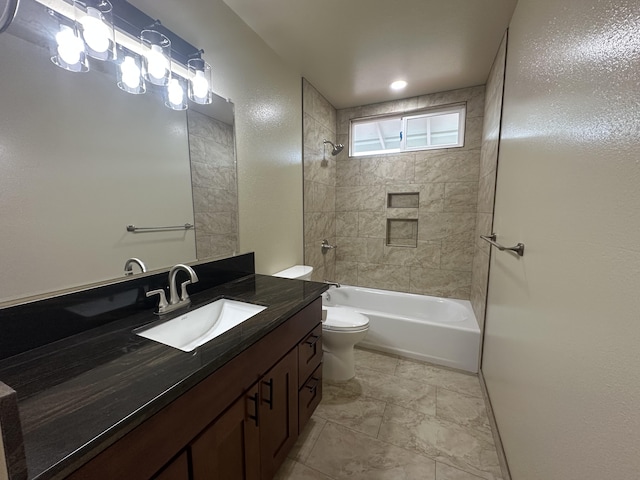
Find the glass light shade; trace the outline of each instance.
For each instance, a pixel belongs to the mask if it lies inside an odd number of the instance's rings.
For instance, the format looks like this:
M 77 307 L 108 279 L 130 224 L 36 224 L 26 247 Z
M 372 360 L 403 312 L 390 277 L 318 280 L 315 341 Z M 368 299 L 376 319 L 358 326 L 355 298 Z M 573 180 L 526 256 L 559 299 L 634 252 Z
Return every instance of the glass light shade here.
M 164 86 L 168 85 L 171 78 L 171 42 L 166 36 L 154 30 L 143 30 L 141 33 L 141 41 L 144 54 L 143 55 L 144 79 L 155 85 Z
M 63 24 L 61 24 L 60 29 L 55 36 L 54 54 L 51 58 L 53 63 L 66 70 L 74 72 L 87 72 L 89 69 L 84 43 L 80 37 L 76 27 Z
M 186 110 L 188 106 L 187 103 L 187 90 L 186 86 L 187 82 L 184 78 L 174 75 L 169 82 L 165 92 L 165 105 L 174 110 Z
M 117 85 L 120 89 L 128 93 L 135 94 L 142 94 L 146 92 L 146 85 L 143 76 L 143 62 L 140 56 L 123 47 L 119 47 L 118 50 Z
M 188 59 L 187 65 L 189 74 L 188 96 L 190 100 L 199 104 L 212 104 L 213 96 L 211 89 L 212 80 L 211 71 L 211 66 L 200 58 Z
M 77 22 L 81 31 L 82 37 L 86 46 L 86 52 L 91 57 L 100 60 L 111 60 L 116 58 L 115 37 L 112 15 L 112 4 L 107 0 L 85 0 L 81 1 L 74 1 L 74 10 Z

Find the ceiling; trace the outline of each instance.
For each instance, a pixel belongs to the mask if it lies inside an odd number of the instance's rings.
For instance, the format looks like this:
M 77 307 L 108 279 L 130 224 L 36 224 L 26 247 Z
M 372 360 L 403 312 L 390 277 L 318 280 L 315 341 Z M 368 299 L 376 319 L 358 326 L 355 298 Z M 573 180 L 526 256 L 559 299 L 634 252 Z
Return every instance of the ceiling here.
M 495 54 L 518 0 L 224 0 L 227 5 L 277 53 L 311 83 L 338 109 L 477 85 L 485 83 Z M 399 93 L 391 91 L 388 84 L 398 79 L 405 79 L 409 85 Z

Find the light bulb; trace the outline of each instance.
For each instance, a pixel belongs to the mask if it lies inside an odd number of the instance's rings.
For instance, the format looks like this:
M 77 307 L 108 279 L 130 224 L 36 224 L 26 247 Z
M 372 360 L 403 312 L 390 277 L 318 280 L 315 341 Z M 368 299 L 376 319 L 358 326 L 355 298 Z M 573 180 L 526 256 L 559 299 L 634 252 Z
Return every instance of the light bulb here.
M 109 28 L 102 20 L 102 15 L 96 8 L 87 8 L 87 14 L 80 21 L 83 27 L 83 37 L 88 47 L 95 52 L 99 53 L 103 53 L 107 51 L 110 45 Z
M 163 55 L 161 46 L 156 45 L 151 45 L 151 49 L 146 56 L 147 60 L 148 74 L 156 80 L 160 80 L 164 78 L 168 65 L 167 58 Z
M 122 64 L 121 63 L 122 82 L 128 87 L 133 90 L 137 89 L 140 85 L 140 77 L 141 71 L 139 67 L 131 56 L 126 56 Z
M 193 95 L 200 99 L 204 99 L 208 96 L 209 90 L 209 85 L 203 71 L 197 70 L 195 76 L 192 80 Z
M 72 29 L 66 26 L 62 26 L 60 31 L 56 34 L 57 52 L 60 58 L 68 65 L 75 65 L 79 63 L 81 59 L 81 54 L 84 49 L 84 46 L 81 40 L 77 37 Z
M 169 102 L 173 105 L 181 105 L 183 101 L 184 96 L 184 92 L 182 87 L 176 78 L 171 79 L 167 88 L 168 92 L 168 98 Z

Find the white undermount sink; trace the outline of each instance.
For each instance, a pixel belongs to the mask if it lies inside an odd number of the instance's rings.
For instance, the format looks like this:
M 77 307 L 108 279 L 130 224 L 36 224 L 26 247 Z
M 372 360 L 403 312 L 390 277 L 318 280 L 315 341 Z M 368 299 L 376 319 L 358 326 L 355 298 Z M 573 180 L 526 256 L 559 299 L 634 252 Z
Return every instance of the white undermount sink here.
M 138 335 L 164 344 L 187 352 L 191 351 L 252 317 L 268 307 L 233 300 L 221 299 L 194 310 L 189 311 L 171 320 L 156 322 L 150 326 L 136 332 Z

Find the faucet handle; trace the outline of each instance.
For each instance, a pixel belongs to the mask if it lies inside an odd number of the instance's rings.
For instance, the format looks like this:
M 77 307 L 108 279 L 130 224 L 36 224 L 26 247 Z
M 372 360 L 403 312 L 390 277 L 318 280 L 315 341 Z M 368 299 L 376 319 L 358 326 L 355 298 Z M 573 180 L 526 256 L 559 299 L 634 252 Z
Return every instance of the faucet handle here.
M 181 283 L 180 301 L 184 302 L 189 300 L 189 295 L 186 288 L 187 285 L 192 283 L 191 279 L 186 281 Z
M 146 297 L 150 297 L 157 294 L 159 296 L 158 313 L 162 313 L 168 306 L 169 305 L 167 301 L 165 291 L 162 289 L 158 289 L 156 290 L 150 291 L 146 293 Z

